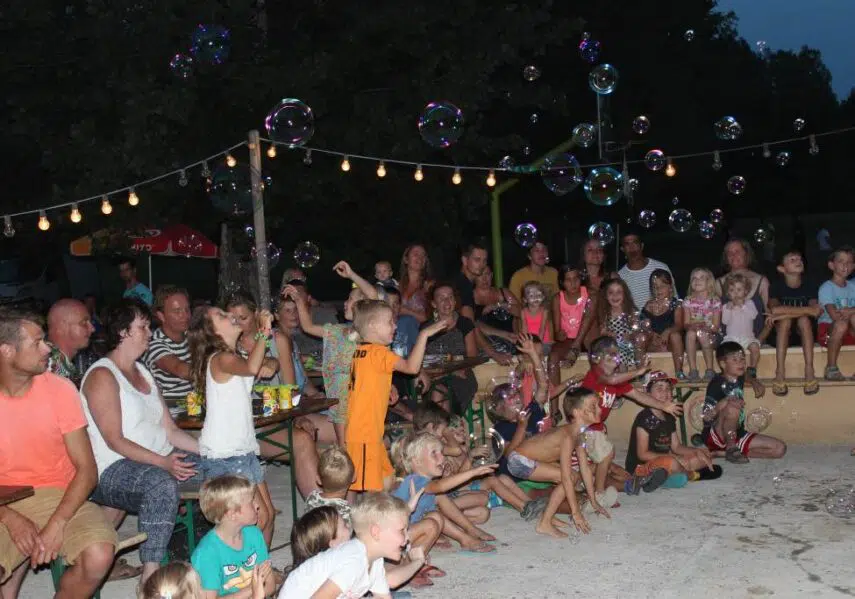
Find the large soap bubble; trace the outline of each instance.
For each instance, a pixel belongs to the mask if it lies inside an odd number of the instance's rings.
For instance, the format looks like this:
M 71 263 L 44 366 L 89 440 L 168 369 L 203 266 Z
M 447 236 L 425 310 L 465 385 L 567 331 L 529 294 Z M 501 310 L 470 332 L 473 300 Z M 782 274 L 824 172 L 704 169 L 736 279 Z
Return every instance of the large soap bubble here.
M 300 100 L 291 98 L 282 99 L 270 112 L 265 119 L 265 127 L 271 139 L 278 142 L 286 143 L 292 146 L 301 146 L 308 142 L 314 132 L 314 120 L 313 113 L 310 107 Z
M 661 170 L 665 167 L 667 160 L 663 151 L 658 149 L 652 149 L 645 154 L 645 164 L 648 169 L 652 171 L 657 171 Z
M 464 120 L 462 111 L 450 102 L 431 102 L 425 108 L 418 121 L 418 127 L 420 135 L 427 144 L 435 148 L 446 148 L 459 140 L 463 133 Z
M 192 55 L 198 62 L 213 65 L 220 65 L 228 58 L 230 51 L 230 35 L 228 29 L 219 25 L 211 25 L 199 24 L 193 34 L 190 51 Z
M 596 129 L 593 124 L 587 123 L 582 123 L 573 128 L 572 137 L 573 142 L 582 147 L 586 148 L 591 146 L 594 142 L 596 138 Z
M 517 225 L 514 232 L 514 238 L 518 245 L 524 248 L 529 248 L 533 246 L 537 240 L 537 228 L 533 223 L 525 222 Z
M 543 181 L 547 188 L 555 194 L 561 196 L 573 191 L 583 180 L 582 170 L 577 160 L 572 154 L 566 153 L 549 156 L 544 162 L 541 168 L 541 173 Z
M 601 247 L 605 247 L 613 243 L 615 239 L 615 234 L 611 225 L 604 222 L 596 222 L 590 226 L 588 230 L 589 238 L 597 242 Z
M 316 266 L 320 259 L 320 251 L 317 245 L 310 241 L 305 241 L 298 244 L 295 248 L 293 255 L 295 262 L 302 268 L 310 268 Z
M 733 141 L 742 136 L 742 127 L 734 117 L 730 116 L 725 116 L 717 121 L 714 127 L 717 138 L 724 141 Z
M 612 167 L 599 167 L 591 170 L 584 184 L 584 190 L 589 200 L 593 203 L 599 206 L 610 206 L 614 204 L 621 198 L 623 191 L 623 177 L 621 173 Z
M 669 216 L 669 225 L 674 231 L 682 233 L 689 231 L 693 225 L 694 221 L 691 212 L 683 208 L 679 208 L 674 210 L 673 210 Z
M 592 90 L 599 95 L 608 95 L 614 92 L 618 81 L 618 72 L 616 68 L 609 64 L 601 64 L 594 68 L 589 75 L 589 85 Z

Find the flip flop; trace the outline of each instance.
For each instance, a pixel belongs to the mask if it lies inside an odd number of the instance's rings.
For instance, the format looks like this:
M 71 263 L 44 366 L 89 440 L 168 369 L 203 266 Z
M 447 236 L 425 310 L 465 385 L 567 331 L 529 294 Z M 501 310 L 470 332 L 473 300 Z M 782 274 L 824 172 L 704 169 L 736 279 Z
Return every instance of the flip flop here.
M 772 393 L 776 396 L 782 397 L 787 395 L 789 390 L 788 385 L 785 383 L 775 381 L 772 385 Z
M 428 578 L 441 578 L 446 576 L 446 572 L 432 565 L 425 565 L 417 572 L 416 576 L 424 576 Z
M 119 558 L 116 561 L 106 581 L 111 581 L 124 580 L 138 577 L 142 572 L 143 567 L 141 566 L 136 567 L 129 564 L 125 558 Z
M 805 395 L 814 395 L 818 393 L 820 389 L 819 381 L 814 378 L 807 381 L 806 382 L 804 387 L 804 391 L 803 391 Z

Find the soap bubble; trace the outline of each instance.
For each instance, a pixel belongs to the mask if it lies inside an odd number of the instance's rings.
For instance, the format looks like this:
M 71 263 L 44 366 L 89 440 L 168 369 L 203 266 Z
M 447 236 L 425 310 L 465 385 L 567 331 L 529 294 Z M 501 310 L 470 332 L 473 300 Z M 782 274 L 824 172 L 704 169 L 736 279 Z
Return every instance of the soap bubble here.
M 614 230 L 610 224 L 603 222 L 596 222 L 589 227 L 588 234 L 590 239 L 598 242 L 601 247 L 605 247 L 613 243 L 615 239 Z
M 632 124 L 632 128 L 635 133 L 641 135 L 645 134 L 649 131 L 650 127 L 650 121 L 645 115 L 642 115 L 635 117 Z
M 771 52 L 768 47 L 767 42 L 763 40 L 758 40 L 755 44 L 756 49 L 759 55 L 763 58 L 768 58 Z
M 676 197 L 672 198 L 672 205 L 677 206 L 679 203 L 679 197 L 675 196 Z
M 634 178 L 627 179 L 627 187 L 630 192 L 634 193 L 638 191 L 640 184 L 638 179 Z
M 593 64 L 599 59 L 601 47 L 600 41 L 593 40 L 589 39 L 583 39 L 579 46 L 579 52 L 582 59 L 589 63 Z
M 199 24 L 194 32 L 190 51 L 193 57 L 201 63 L 215 65 L 220 65 L 228 58 L 230 50 L 230 34 L 227 28 L 217 25 L 209 25 Z
M 681 208 L 673 210 L 669 216 L 669 225 L 674 231 L 682 233 L 689 231 L 693 224 L 693 216 L 687 209 Z
M 181 79 L 187 79 L 192 75 L 193 69 L 193 57 L 177 52 L 170 61 L 169 66 L 175 76 Z
M 748 432 L 760 433 L 770 425 L 772 417 L 771 411 L 766 408 L 761 407 L 750 411 L 746 416 L 745 423 L 745 427 Z
M 267 256 L 268 268 L 271 269 L 275 268 L 279 261 L 281 256 L 281 251 L 273 242 L 268 242 L 267 247 Z M 256 246 L 253 246 L 250 251 L 251 256 L 255 259 L 258 255 Z
M 497 384 L 490 392 L 490 396 L 486 401 L 485 409 L 492 422 L 507 420 L 510 415 L 517 414 L 524 409 L 522 398 L 519 389 L 508 382 Z
M 320 261 L 320 251 L 317 245 L 310 241 L 305 241 L 298 244 L 294 249 L 293 256 L 296 263 L 302 268 L 312 268 Z
M 614 204 L 621 198 L 623 191 L 623 177 L 621 173 L 612 167 L 600 167 L 592 169 L 586 179 L 583 187 L 586 195 L 591 202 L 599 206 L 610 206 Z
M 716 228 L 714 224 L 708 221 L 701 221 L 699 224 L 699 232 L 701 237 L 708 240 L 713 239 L 716 233 Z
M 774 238 L 774 229 L 770 226 L 761 226 L 754 232 L 753 236 L 756 243 L 760 245 L 764 244 L 773 240 Z
M 855 488 L 851 487 L 838 487 L 830 490 L 825 501 L 825 506 L 828 513 L 834 516 L 848 518 L 855 514 Z
M 597 65 L 590 73 L 589 78 L 589 85 L 592 90 L 599 95 L 609 95 L 615 90 L 618 80 L 618 73 L 616 68 L 609 64 Z
M 709 221 L 715 224 L 718 224 L 724 221 L 724 214 L 722 209 L 718 208 L 712 210 L 709 216 Z
M 724 141 L 733 141 L 738 139 L 742 134 L 742 127 L 734 117 L 730 116 L 725 116 L 717 121 L 715 124 L 715 133 L 717 138 Z
M 585 148 L 589 147 L 594 143 L 596 136 L 596 130 L 593 124 L 587 123 L 582 123 L 573 128 L 572 134 L 572 139 L 575 144 Z
M 531 113 L 529 120 L 531 124 L 537 124 L 539 120 L 539 114 L 535 112 L 536 113 Z
M 418 127 L 420 135 L 427 144 L 435 148 L 447 148 L 458 140 L 463 133 L 464 120 L 462 111 L 450 102 L 431 102 L 425 108 L 418 121 Z
M 645 156 L 645 164 L 650 171 L 658 171 L 664 168 L 667 161 L 664 152 L 658 149 L 654 149 L 647 152 Z
M 692 42 L 695 38 L 695 31 L 692 29 L 687 29 L 684 34 L 684 40 L 688 42 Z
M 253 206 L 250 172 L 248 166 L 239 165 L 234 167 L 223 166 L 216 168 L 212 174 L 208 188 L 211 202 L 216 209 L 230 216 L 239 216 L 251 213 Z
M 697 331 L 697 336 L 702 345 L 708 345 L 711 347 L 717 347 L 721 342 L 723 338 L 721 330 L 712 326 L 707 326 Z
M 793 123 L 793 127 L 795 132 L 801 132 L 804 128 L 806 124 L 806 123 L 805 119 L 799 117 L 795 119 Z
M 701 400 L 691 404 L 691 405 L 688 411 L 689 420 L 692 426 L 696 430 L 703 430 L 704 426 L 710 422 L 713 417 L 714 407 Z
M 526 81 L 532 82 L 536 80 L 540 77 L 541 73 L 540 69 L 534 65 L 526 65 L 523 70 L 523 76 Z
M 776 163 L 779 167 L 783 167 L 787 166 L 789 162 L 791 157 L 790 152 L 786 151 L 780 151 L 776 156 Z
M 518 245 L 524 248 L 529 248 L 533 246 L 537 240 L 537 229 L 534 224 L 526 222 L 527 223 L 521 223 L 517 225 L 514 231 L 514 239 Z
M 656 221 L 656 213 L 652 210 L 644 209 L 639 212 L 638 221 L 639 225 L 647 229 L 651 228 L 655 225 Z
M 255 233 L 253 225 L 245 225 L 244 228 L 244 233 L 247 238 L 247 239 L 252 240 L 254 239 Z
M 499 163 L 499 167 L 503 169 L 510 169 L 516 166 L 516 162 L 512 156 L 506 155 L 501 159 Z
M 727 188 L 730 193 L 736 195 L 741 195 L 745 191 L 746 185 L 746 180 L 741 176 L 737 175 L 729 178 L 727 182 Z
M 541 168 L 541 173 L 543 181 L 547 188 L 555 194 L 561 196 L 573 191 L 583 180 L 582 170 L 577 160 L 572 154 L 565 153 L 549 156 L 544 162 Z
M 268 114 L 265 120 L 265 128 L 270 138 L 275 141 L 288 144 L 293 147 L 302 146 L 310 140 L 314 132 L 314 117 L 311 108 L 299 99 L 287 98 L 280 101 Z

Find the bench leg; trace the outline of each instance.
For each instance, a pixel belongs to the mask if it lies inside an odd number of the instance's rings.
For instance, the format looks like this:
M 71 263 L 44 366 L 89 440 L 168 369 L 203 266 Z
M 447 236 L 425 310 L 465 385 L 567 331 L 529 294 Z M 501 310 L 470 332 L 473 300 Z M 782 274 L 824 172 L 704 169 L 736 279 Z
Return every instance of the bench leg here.
M 293 444 L 293 419 L 288 420 L 288 445 L 291 449 L 289 457 L 290 481 L 292 516 L 292 526 L 297 520 L 297 496 L 298 492 L 297 487 L 294 463 Z

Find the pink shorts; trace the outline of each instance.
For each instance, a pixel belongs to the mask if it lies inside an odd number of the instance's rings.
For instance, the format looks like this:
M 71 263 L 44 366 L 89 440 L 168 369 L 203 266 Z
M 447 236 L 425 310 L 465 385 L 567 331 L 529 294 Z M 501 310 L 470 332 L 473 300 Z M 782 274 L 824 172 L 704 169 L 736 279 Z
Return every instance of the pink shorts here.
M 724 451 L 727 446 L 725 440 L 720 437 L 714 428 L 710 428 L 704 439 L 707 448 L 712 451 Z M 747 456 L 749 452 L 751 442 L 757 433 L 747 432 L 736 442 L 742 454 Z

